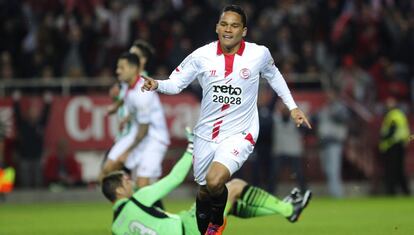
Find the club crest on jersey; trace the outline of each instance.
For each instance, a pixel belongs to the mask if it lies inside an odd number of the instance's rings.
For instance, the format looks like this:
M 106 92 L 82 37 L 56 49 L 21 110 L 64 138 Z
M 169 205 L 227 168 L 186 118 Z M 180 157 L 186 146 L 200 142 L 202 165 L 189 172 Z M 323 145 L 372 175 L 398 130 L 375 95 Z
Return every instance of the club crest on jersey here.
M 249 69 L 245 68 L 244 68 L 240 70 L 239 76 L 244 79 L 248 79 L 250 77 L 250 73 L 251 74 Z

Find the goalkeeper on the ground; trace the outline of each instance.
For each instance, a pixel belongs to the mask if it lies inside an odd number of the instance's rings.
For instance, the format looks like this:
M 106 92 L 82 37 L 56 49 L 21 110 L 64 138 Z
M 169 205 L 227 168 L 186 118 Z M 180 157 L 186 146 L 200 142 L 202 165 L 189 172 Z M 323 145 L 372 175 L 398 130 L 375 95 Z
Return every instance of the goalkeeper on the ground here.
M 200 233 L 197 227 L 194 206 L 189 210 L 174 214 L 166 212 L 154 206 L 155 202 L 162 199 L 183 182 L 192 165 L 192 151 L 193 151 L 191 134 L 188 134 L 189 143 L 186 151 L 167 176 L 152 185 L 141 188 L 134 193 L 134 184 L 127 174 L 121 171 L 112 173 L 105 177 L 102 184 L 102 191 L 106 198 L 110 200 L 113 204 L 114 218 L 113 216 L 112 231 L 113 234 L 136 234 L 179 235 L 183 234 L 190 235 L 196 235 Z M 298 220 L 299 216 L 308 203 L 311 197 L 310 190 L 302 194 L 296 189 L 292 190 L 291 194 L 282 201 L 274 196 L 259 188 L 249 185 L 245 181 L 238 179 L 234 179 L 227 183 L 229 194 L 225 216 L 232 215 L 243 218 L 249 218 L 261 216 L 278 214 L 287 218 L 290 222 L 294 222 Z

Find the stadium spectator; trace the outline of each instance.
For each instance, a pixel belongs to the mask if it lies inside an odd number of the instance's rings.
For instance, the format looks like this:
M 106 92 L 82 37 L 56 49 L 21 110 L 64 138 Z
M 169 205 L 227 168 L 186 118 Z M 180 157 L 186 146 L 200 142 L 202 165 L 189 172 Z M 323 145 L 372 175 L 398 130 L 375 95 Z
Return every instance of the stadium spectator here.
M 118 235 L 130 232 L 131 230 L 138 231 L 142 234 L 157 234 L 161 235 L 180 234 L 200 234 L 197 228 L 195 206 L 187 211 L 183 211 L 178 214 L 170 214 L 159 208 L 154 205 L 156 201 L 162 199 L 183 182 L 192 165 L 193 157 L 193 146 L 191 133 L 187 133 L 187 137 L 189 141 L 186 151 L 168 175 L 152 185 L 143 187 L 134 192 L 134 184 L 126 173 L 122 172 L 113 172 L 104 178 L 102 184 L 102 191 L 106 198 L 114 204 L 113 208 L 114 212 L 113 214 L 112 233 Z M 299 217 L 310 201 L 311 197 L 310 191 L 307 191 L 302 194 L 295 188 L 283 201 L 261 189 L 247 184 L 244 180 L 234 179 L 227 183 L 229 192 L 228 205 L 223 213 L 225 217 L 232 215 L 241 218 L 252 218 L 262 216 L 279 214 L 292 223 L 297 221 Z M 222 229 L 216 234 L 222 234 Z
M 52 100 L 52 97 L 50 93 L 45 93 L 43 99 L 43 104 L 37 100 L 31 100 L 29 107 L 26 113 L 22 112 L 20 101 L 21 93 L 17 91 L 13 95 L 13 107 L 16 132 L 18 159 L 18 163 L 19 167 L 17 173 L 21 186 L 26 187 L 37 188 L 42 186 L 42 167 L 41 163 L 43 154 L 43 147 L 45 132 Z
M 13 79 L 15 75 L 14 72 L 12 63 L 11 58 L 11 56 L 9 52 L 5 51 L 0 54 L 0 78 L 5 79 Z
M 219 39 L 200 48 L 189 55 L 172 73 L 167 80 L 156 80 L 144 77 L 145 81 L 142 90 L 151 91 L 155 90 L 168 94 L 178 94 L 197 78 L 202 86 L 203 94 L 200 117 L 195 129 L 195 135 L 194 174 L 196 182 L 200 185 L 196 200 L 197 220 L 201 234 L 206 231 L 210 235 L 215 235 L 223 224 L 223 212 L 225 208 L 228 192 L 225 184 L 230 178 L 232 174 L 239 170 L 253 150 L 259 129 L 257 105 L 257 98 L 259 78 L 265 78 L 289 108 L 292 117 L 298 126 L 303 125 L 312 128 L 305 115 L 297 106 L 283 77 L 275 65 L 268 48 L 242 40 L 247 35 L 247 20 L 243 9 L 235 4 L 224 7 L 216 27 L 216 31 Z
M 317 113 L 318 122 L 317 131 L 320 144 L 320 161 L 327 180 L 329 192 L 333 197 L 339 198 L 344 196 L 342 181 L 342 159 L 344 143 L 347 137 L 348 131 L 347 123 L 349 119 L 349 112 L 339 98 L 337 93 L 333 90 L 328 90 L 326 94 L 327 98 L 327 102 L 323 108 Z
M 82 41 L 82 32 L 80 26 L 74 25 L 69 27 L 69 33 L 67 41 L 67 51 L 65 54 L 63 61 L 63 65 L 62 72 L 63 76 L 71 78 L 76 78 L 83 77 L 85 73 L 85 64 L 82 59 L 85 57 L 81 55 L 89 49 L 83 48 Z
M 292 178 L 296 179 L 298 185 L 301 191 L 306 191 L 307 185 L 303 168 L 303 160 L 304 148 L 303 137 L 300 129 L 296 127 L 295 123 L 291 119 L 289 110 L 284 107 L 279 101 L 277 107 L 275 114 L 273 116 L 273 139 L 271 153 L 273 158 L 272 175 L 268 180 L 273 183 L 269 192 L 276 193 L 278 188 L 280 172 L 283 172 L 285 166 L 289 166 L 292 173 Z
M 390 195 L 395 195 L 397 192 L 397 188 L 400 187 L 403 194 L 408 195 L 410 194 L 409 182 L 406 175 L 405 168 L 405 163 L 406 147 L 409 141 L 410 131 L 409 124 L 407 120 L 407 117 L 403 111 L 398 107 L 396 98 L 392 97 L 388 97 L 386 101 L 387 111 L 382 123 L 381 130 L 381 135 L 379 147 L 383 160 L 384 166 L 384 180 L 386 188 L 386 193 Z
M 104 44 L 100 51 L 101 51 L 100 57 L 101 56 L 105 57 L 104 65 L 112 66 L 116 63 L 116 58 L 121 52 L 126 50 L 130 44 L 130 41 L 132 37 L 131 30 L 131 24 L 140 14 L 140 10 L 135 3 L 118 0 L 108 1 L 109 9 L 100 1 L 96 4 L 95 8 L 95 12 L 97 19 L 101 26 L 101 27 L 105 28 L 106 33 L 106 37 L 101 38 L 104 40 Z
M 46 186 L 51 186 L 58 185 L 66 187 L 78 186 L 82 185 L 82 172 L 81 165 L 76 159 L 74 153 L 70 151 L 67 140 L 61 138 L 58 142 L 55 150 L 45 158 L 44 165 L 44 179 Z
M 4 167 L 5 161 L 5 147 L 6 129 L 6 124 L 4 122 L 2 117 L 0 115 L 0 168 Z
M 373 95 L 375 95 L 372 90 L 373 85 L 371 78 L 368 73 L 361 68 L 355 61 L 354 57 L 351 55 L 346 55 L 342 60 L 341 67 L 334 72 L 333 79 L 333 85 L 341 92 L 341 96 L 354 100 L 364 105 L 368 106 L 372 100 Z

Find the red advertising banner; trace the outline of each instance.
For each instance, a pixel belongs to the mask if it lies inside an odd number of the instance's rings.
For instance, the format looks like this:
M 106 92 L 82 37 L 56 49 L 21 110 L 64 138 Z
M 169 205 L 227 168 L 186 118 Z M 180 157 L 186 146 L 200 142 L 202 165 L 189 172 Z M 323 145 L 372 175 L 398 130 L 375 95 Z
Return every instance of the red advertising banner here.
M 81 150 L 106 150 L 112 145 L 114 137 L 118 130 L 118 123 L 115 115 L 110 116 L 106 115 L 106 109 L 111 101 L 107 96 L 101 95 L 94 95 L 90 96 L 78 96 L 62 97 L 58 96 L 54 97 L 49 115 L 45 136 L 45 145 L 46 149 L 53 149 L 59 139 L 64 138 L 68 141 L 71 147 L 74 151 Z M 185 126 L 194 126 L 199 116 L 199 102 L 194 96 L 188 93 L 172 96 L 164 95 L 160 96 L 166 116 L 173 147 L 183 143 Z M 295 93 L 295 98 L 300 106 L 307 112 L 315 112 L 323 103 L 324 97 L 320 92 L 314 93 L 306 92 L 308 93 Z M 13 138 L 14 134 L 12 98 L 0 99 L 0 117 L 6 122 L 7 132 L 7 136 Z M 28 108 L 32 105 L 41 103 L 42 97 L 22 97 L 20 105 L 23 115 Z

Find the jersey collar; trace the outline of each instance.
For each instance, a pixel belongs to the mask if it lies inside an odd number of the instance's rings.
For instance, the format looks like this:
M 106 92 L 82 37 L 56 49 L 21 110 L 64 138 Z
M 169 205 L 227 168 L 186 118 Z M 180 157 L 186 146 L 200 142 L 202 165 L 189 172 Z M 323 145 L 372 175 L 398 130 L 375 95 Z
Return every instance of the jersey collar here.
M 241 43 L 240 47 L 236 53 L 237 54 L 241 56 L 242 56 L 245 48 L 245 42 L 242 38 L 240 45 Z M 220 45 L 220 41 L 218 39 L 217 44 L 217 55 L 222 55 L 223 53 L 223 52 Z
M 124 203 L 124 202 L 128 201 L 128 198 L 123 198 L 118 200 L 113 204 L 113 205 L 112 207 L 113 211 L 118 210 L 116 209 Z
M 140 74 L 139 76 L 138 74 L 136 80 L 132 85 L 129 85 L 128 90 L 131 90 L 135 88 L 141 78 Z

